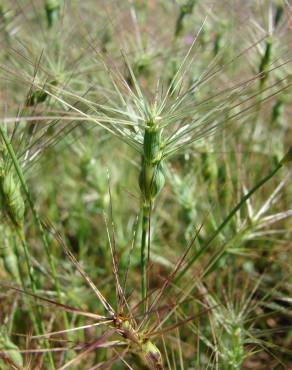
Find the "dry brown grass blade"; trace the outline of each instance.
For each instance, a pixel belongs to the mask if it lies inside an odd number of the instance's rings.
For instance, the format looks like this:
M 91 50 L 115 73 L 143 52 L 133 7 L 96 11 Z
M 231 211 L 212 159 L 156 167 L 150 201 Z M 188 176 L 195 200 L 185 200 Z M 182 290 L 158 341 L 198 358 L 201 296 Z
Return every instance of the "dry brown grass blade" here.
M 147 333 L 147 337 L 151 338 L 154 337 L 160 336 L 170 332 L 192 321 L 196 318 L 198 318 L 203 315 L 210 311 L 211 311 L 217 307 L 219 306 L 217 305 L 214 306 L 203 310 L 202 310 L 197 314 L 193 315 L 170 326 L 165 328 L 162 330 L 158 330 L 156 331 L 154 330 Z
M 30 296 L 37 299 L 49 304 L 60 308 L 68 312 L 84 316 L 85 317 L 91 318 L 95 320 L 106 321 L 110 320 L 107 317 L 100 315 L 84 311 L 78 309 L 52 300 L 44 297 L 39 296 L 27 291 L 25 291 L 17 287 L 1 282 L 0 285 L 8 289 L 13 290 L 19 293 Z
M 15 370 L 22 370 L 22 368 L 15 363 L 6 353 L 0 352 L 0 359 L 9 366 L 10 369 Z

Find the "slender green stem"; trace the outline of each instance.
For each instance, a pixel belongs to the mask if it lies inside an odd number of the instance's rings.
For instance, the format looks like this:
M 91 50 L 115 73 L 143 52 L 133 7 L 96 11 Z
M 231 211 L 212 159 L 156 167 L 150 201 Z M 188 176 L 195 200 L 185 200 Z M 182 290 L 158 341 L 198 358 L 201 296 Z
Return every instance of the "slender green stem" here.
M 147 272 L 146 268 L 147 264 L 147 247 L 148 235 L 149 213 L 149 205 L 144 204 L 142 207 L 142 228 L 141 249 L 141 297 L 145 306 L 147 294 Z
M 23 248 L 25 257 L 25 259 L 31 283 L 31 287 L 34 294 L 37 295 L 37 289 L 40 284 L 39 283 L 37 279 L 36 281 L 36 274 L 34 273 L 34 269 L 30 262 L 30 257 L 27 242 L 26 242 L 23 229 L 17 229 L 16 231 Z M 36 322 L 33 320 L 34 323 L 37 328 L 37 332 L 40 333 L 45 333 L 45 329 L 41 318 L 41 311 L 39 306 L 36 301 Z M 51 368 L 55 369 L 54 361 L 52 355 L 52 353 L 48 352 L 48 356 Z M 45 340 L 44 343 L 46 348 L 48 349 L 50 348 L 49 344 L 47 340 Z
M 27 266 L 28 273 L 30 280 L 32 289 L 34 294 L 38 293 L 37 292 L 37 288 L 39 288 L 39 284 L 37 284 L 36 276 L 34 272 L 34 269 L 30 262 L 30 256 L 27 243 L 25 239 L 24 232 L 24 231 L 17 228 L 16 230 L 17 234 L 22 246 L 24 253 L 25 258 L 25 262 Z
M 231 211 L 228 215 L 216 230 L 211 237 L 207 242 L 190 260 L 183 270 L 178 275 L 174 281 L 177 282 L 183 277 L 190 268 L 195 261 L 201 256 L 201 254 L 207 250 L 213 241 L 229 222 L 233 217 L 242 207 L 249 198 L 261 187 L 275 175 L 280 169 L 283 165 L 283 161 L 280 161 L 272 171 L 258 182 L 248 193 L 243 196 L 239 202 Z
M 31 283 L 31 288 L 34 294 L 37 295 L 37 286 L 38 282 L 36 281 L 33 267 L 30 262 L 30 257 L 27 242 L 26 242 L 23 230 L 17 227 L 16 232 L 17 236 L 13 234 L 13 242 L 14 252 L 17 258 L 17 260 L 19 275 L 23 291 L 26 292 L 26 287 L 24 279 L 22 266 L 20 261 L 20 257 L 18 252 L 17 243 L 16 239 L 18 238 L 22 245 L 24 251 L 25 261 L 28 271 Z M 33 306 L 30 298 L 26 296 L 25 297 L 26 302 L 29 308 L 28 313 L 32 322 L 34 328 L 37 334 L 44 334 L 45 332 L 40 309 L 36 301 L 34 306 Z M 48 356 L 51 368 L 55 370 L 55 367 L 52 355 L 49 351 Z M 45 349 L 49 349 L 49 344 L 47 340 L 44 340 Z
M 26 291 L 26 289 L 23 272 L 22 265 L 20 260 L 20 256 L 18 252 L 16 237 L 16 236 L 17 235 L 13 236 L 13 243 L 14 251 L 17 261 L 17 265 L 20 282 L 23 290 Z M 35 318 L 35 313 L 30 300 L 29 298 L 25 297 L 26 300 L 27 298 L 27 303 L 30 308 L 29 313 L 29 315 L 37 334 L 41 334 L 42 333 L 41 328 L 42 328 L 41 324 L 41 320 L 39 315 L 36 315 L 39 317 Z M 25 244 L 23 246 L 25 257 L 27 268 L 29 270 L 29 274 L 31 282 L 32 289 L 35 294 L 32 282 L 33 278 L 31 277 L 32 273 L 28 256 L 28 252 Z M 20 239 L 20 236 L 18 236 L 18 239 Z M 22 238 L 22 234 L 21 237 Z

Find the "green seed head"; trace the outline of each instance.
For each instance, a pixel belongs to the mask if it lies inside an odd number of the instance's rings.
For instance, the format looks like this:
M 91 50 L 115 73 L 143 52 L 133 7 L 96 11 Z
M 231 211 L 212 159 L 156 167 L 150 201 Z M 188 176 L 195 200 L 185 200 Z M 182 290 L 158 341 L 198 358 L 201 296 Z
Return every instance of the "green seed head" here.
M 150 369 L 157 370 L 162 370 L 163 368 L 162 358 L 161 354 L 159 350 L 153 343 L 148 340 L 146 340 L 142 345 L 142 352 L 145 363 L 147 364 Z
M 58 19 L 60 11 L 60 4 L 59 0 L 47 0 L 45 4 L 45 7 L 47 18 L 49 28 L 51 28 L 57 19 Z
M 277 125 L 281 125 L 284 113 L 285 103 L 286 105 L 287 101 L 286 96 L 280 96 L 275 103 L 272 108 L 272 112 L 271 123 Z
M 145 203 L 150 204 L 159 193 L 163 187 L 165 182 L 165 178 L 162 165 L 162 151 L 161 134 L 161 130 L 157 126 L 154 120 L 150 120 L 147 124 L 144 134 L 143 154 L 143 158 L 141 170 L 139 178 L 139 184 Z
M 144 139 L 144 155 L 145 161 L 149 162 L 150 163 L 154 163 L 161 160 L 161 134 L 157 129 L 153 128 L 150 127 L 145 130 Z
M 150 75 L 151 67 L 150 69 L 151 63 L 151 59 L 149 55 L 145 54 L 141 56 L 140 56 L 139 60 L 138 58 L 134 65 L 134 73 L 136 76 L 140 76 L 149 77 Z
M 277 27 L 281 20 L 283 16 L 284 12 L 284 8 L 282 4 L 278 4 L 280 5 L 277 5 L 275 14 L 274 19 L 274 23 L 275 27 Z
M 216 181 L 216 179 L 218 175 L 218 170 L 217 165 L 214 159 L 210 153 L 206 152 L 205 152 L 201 154 L 202 167 L 201 165 L 202 171 L 202 175 L 204 179 L 204 181 L 208 182 L 209 181 Z
M 6 350 L 3 351 L 4 357 L 2 358 L 7 358 L 11 360 L 17 365 L 21 368 L 23 368 L 24 364 L 23 363 L 23 359 L 18 347 L 9 339 L 6 328 L 4 326 L 0 327 L 0 347 Z M 0 360 L 0 368 L 2 369 L 6 369 L 4 361 Z
M 5 154 L 4 149 L 0 147 L 0 210 L 4 215 L 7 218 L 11 221 L 14 226 L 20 227 L 23 222 L 25 208 L 20 189 L 19 185 L 15 181 L 11 169 L 7 172 L 5 169 Z
M 38 90 L 33 92 L 27 97 L 25 104 L 27 107 L 34 106 L 38 105 L 38 104 L 42 103 L 46 100 L 48 95 L 47 94 L 45 91 Z
M 165 183 L 165 178 L 161 162 L 155 165 L 144 162 L 140 173 L 139 180 L 139 185 L 145 202 L 149 204 L 152 202 L 162 189 Z
M 24 202 L 20 190 L 19 185 L 15 183 L 15 181 L 11 172 L 9 172 L 5 177 L 3 181 L 3 187 L 2 187 L 6 205 L 7 207 L 7 212 L 12 222 L 17 226 L 21 226 L 23 222 L 24 213 L 25 209 Z
M 46 90 L 52 91 L 53 87 L 57 87 L 60 82 L 64 79 L 62 74 L 57 74 L 59 75 L 56 75 L 54 80 L 50 81 L 44 85 L 44 89 L 38 89 L 30 92 L 26 99 L 25 104 L 28 107 L 35 106 L 39 104 L 44 103 L 49 97 L 49 95 Z
M 4 267 L 6 271 L 10 276 L 14 278 L 17 283 L 21 283 L 18 266 L 17 258 L 13 248 L 12 249 L 12 245 L 14 242 L 13 237 L 13 233 L 9 228 L 4 225 L 0 225 L 0 231 L 2 246 L 2 248 L 0 248 L 0 256 L 3 260 Z
M 184 27 L 183 24 L 185 16 L 186 16 L 192 13 L 192 12 L 197 0 L 187 0 L 180 8 L 180 12 L 177 18 L 176 22 L 175 35 L 176 37 L 180 35 L 183 30 Z
M 230 346 L 229 350 L 227 351 L 227 355 L 228 363 L 231 369 L 236 369 L 240 370 L 244 357 L 243 339 L 242 335 L 242 331 L 240 327 L 236 326 L 234 326 L 231 331 Z
M 270 38 L 266 41 L 265 50 L 265 51 L 261 59 L 260 65 L 259 68 L 259 72 L 261 75 L 260 83 L 262 84 L 266 81 L 268 77 L 268 72 L 267 72 L 270 62 L 271 64 L 272 52 L 272 41 Z

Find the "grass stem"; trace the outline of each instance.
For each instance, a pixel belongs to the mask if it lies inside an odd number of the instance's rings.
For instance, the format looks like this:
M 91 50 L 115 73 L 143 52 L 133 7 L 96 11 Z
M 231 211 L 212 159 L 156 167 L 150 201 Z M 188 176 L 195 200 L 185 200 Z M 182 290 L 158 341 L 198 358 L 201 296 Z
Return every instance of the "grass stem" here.
M 143 301 L 145 306 L 147 294 L 147 273 L 146 269 L 147 261 L 147 249 L 148 235 L 149 213 L 150 208 L 149 205 L 145 204 L 142 207 L 142 228 L 141 249 L 141 297 Z

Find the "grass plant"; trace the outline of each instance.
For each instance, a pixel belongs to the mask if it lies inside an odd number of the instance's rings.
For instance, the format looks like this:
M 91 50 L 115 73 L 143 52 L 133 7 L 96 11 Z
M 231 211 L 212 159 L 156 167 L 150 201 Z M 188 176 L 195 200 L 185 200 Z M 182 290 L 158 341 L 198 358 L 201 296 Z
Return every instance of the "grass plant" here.
M 257 369 L 288 369 L 292 366 L 290 325 L 291 313 L 291 185 L 291 6 L 288 1 L 252 2 L 228 1 L 211 4 L 201 1 L 76 1 L 46 0 L 4 1 L 0 2 L 0 265 L 0 369 L 215 369 L 222 370 Z

